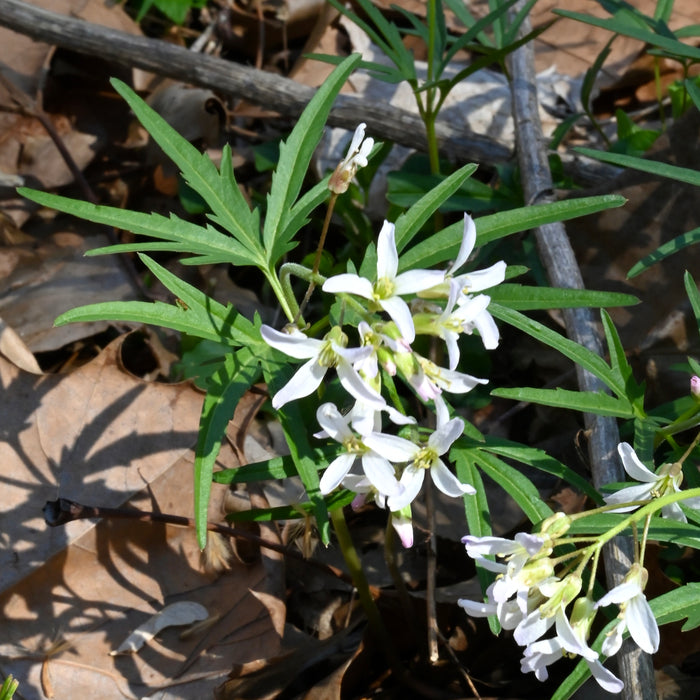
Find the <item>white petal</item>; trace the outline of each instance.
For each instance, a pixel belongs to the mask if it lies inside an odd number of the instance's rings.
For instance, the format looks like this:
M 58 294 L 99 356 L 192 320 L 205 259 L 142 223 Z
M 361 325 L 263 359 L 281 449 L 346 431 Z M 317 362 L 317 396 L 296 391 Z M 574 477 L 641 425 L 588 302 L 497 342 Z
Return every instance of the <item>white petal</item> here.
M 478 537 L 467 535 L 460 540 L 464 544 L 468 554 L 472 557 L 476 554 L 479 555 L 498 555 L 505 556 L 517 552 L 521 550 L 521 546 L 511 540 L 499 537 L 491 536 Z
M 681 522 L 686 523 L 687 519 L 680 507 L 680 504 L 676 502 L 663 506 L 661 512 L 663 517 L 675 520 Z M 685 501 L 683 505 L 686 505 Z
M 604 497 L 604 500 L 607 505 L 614 505 L 620 503 L 627 503 L 635 501 L 648 500 L 651 496 L 651 492 L 655 484 L 651 484 L 645 483 L 623 488 L 618 491 Z M 639 505 L 631 505 L 608 511 L 609 512 L 628 512 L 641 506 Z
M 346 159 L 353 156 L 363 142 L 365 135 L 366 123 L 360 123 L 357 127 L 353 135 L 353 137 L 346 156 Z
M 613 588 L 597 601 L 595 608 L 603 607 L 615 603 L 615 604 L 626 603 L 634 597 L 641 594 L 641 590 L 638 581 L 626 581 Z
M 618 451 L 625 470 L 630 477 L 637 481 L 644 482 L 653 482 L 657 480 L 657 476 L 651 471 L 641 462 L 631 446 L 625 442 L 618 445 Z
M 444 272 L 437 270 L 424 270 L 420 269 L 407 271 L 400 274 L 394 279 L 395 289 L 395 294 L 400 295 L 412 294 L 429 289 L 440 284 L 444 281 Z
M 657 622 L 646 599 L 643 594 L 639 594 L 629 601 L 625 609 L 625 614 L 624 618 L 631 637 L 642 650 L 649 654 L 654 654 L 658 650 L 660 637 Z
M 319 353 L 324 341 L 312 338 L 309 338 L 299 331 L 291 333 L 284 333 L 276 330 L 266 325 L 262 325 L 260 331 L 263 338 L 268 345 L 292 357 L 299 359 L 307 359 L 315 356 Z
M 440 455 L 444 454 L 449 450 L 452 445 L 464 432 L 464 421 L 460 418 L 456 417 L 446 423 L 431 434 L 428 440 L 428 445 Z
M 399 493 L 401 488 L 395 474 L 393 466 L 385 459 L 377 455 L 370 452 L 362 455 L 362 464 L 364 472 L 371 483 L 381 493 L 390 496 Z
M 623 640 L 623 636 L 626 626 L 623 619 L 620 619 L 609 633 L 606 636 L 601 646 L 601 650 L 604 655 L 608 657 L 615 655 L 621 647 Z
M 436 415 L 436 424 L 438 429 L 440 428 L 448 422 L 449 422 L 449 410 L 445 401 L 440 394 L 434 398 L 434 402 Z
M 543 618 L 540 613 L 539 607 L 526 616 L 516 627 L 514 633 L 514 638 L 517 644 L 521 646 L 528 646 L 544 635 L 554 623 L 554 617 Z
M 378 280 L 385 278 L 391 280 L 395 279 L 398 267 L 398 255 L 395 243 L 395 229 L 394 224 L 385 220 L 378 237 L 377 246 L 377 276 Z
M 483 311 L 475 317 L 473 322 L 480 335 L 485 349 L 491 350 L 497 348 L 499 343 L 500 335 L 498 328 L 491 314 L 486 311 Z
M 619 679 L 610 671 L 603 666 L 600 661 L 587 661 L 587 663 L 592 675 L 602 689 L 610 693 L 616 694 L 621 692 L 624 688 L 624 683 Z
M 319 365 L 315 358 L 312 358 L 299 369 L 290 380 L 273 398 L 272 405 L 277 410 L 290 401 L 307 396 L 313 392 L 320 384 L 328 368 Z
M 373 297 L 373 287 L 370 281 L 355 274 L 351 273 L 344 273 L 326 279 L 322 287 L 323 291 L 329 293 L 347 293 L 356 295 L 371 300 Z
M 445 494 L 452 497 L 458 497 L 467 494 L 476 494 L 475 488 L 468 484 L 463 484 L 456 476 L 451 473 L 442 460 L 438 459 L 433 464 L 430 469 L 431 476 L 437 488 Z
M 507 267 L 505 261 L 499 261 L 490 267 L 483 270 L 478 270 L 463 274 L 454 279 L 459 281 L 462 291 L 466 294 L 478 292 L 496 286 L 504 281 Z
M 469 214 L 465 213 L 464 218 L 463 236 L 459 252 L 454 262 L 448 269 L 448 274 L 452 274 L 452 272 L 460 268 L 468 260 L 469 256 L 473 250 L 476 242 L 476 227 L 472 218 Z
M 413 459 L 419 450 L 415 444 L 401 437 L 379 433 L 372 433 L 362 438 L 365 445 L 389 461 L 396 463 L 407 462 Z
M 379 408 L 384 406 L 385 402 L 384 398 L 372 389 L 348 363 L 344 362 L 339 362 L 336 369 L 341 385 L 357 400 L 369 405 Z
M 466 599 L 458 599 L 458 605 L 464 609 L 467 614 L 473 617 L 487 617 L 496 614 L 497 610 L 497 604 L 491 603 L 473 601 Z
M 459 335 L 452 331 L 444 331 L 443 336 L 448 352 L 448 368 L 451 370 L 455 370 L 459 362 L 460 357 L 460 353 L 458 341 Z
M 395 496 L 391 496 L 388 501 L 389 510 L 395 511 L 400 510 L 411 503 L 420 491 L 425 475 L 425 470 L 420 468 L 416 468 L 412 465 L 408 465 L 401 476 L 400 483 L 403 488 L 401 492 Z
M 347 452 L 340 455 L 329 464 L 321 478 L 320 483 L 320 491 L 324 496 L 334 490 L 344 479 L 354 463 L 357 455 Z
M 405 341 L 411 344 L 415 338 L 415 330 L 411 313 L 408 305 L 404 300 L 397 296 L 378 300 L 379 305 L 384 309 L 394 322 Z
M 556 631 L 563 648 L 570 653 L 579 655 L 588 661 L 594 661 L 598 659 L 598 653 L 593 650 L 580 640 L 577 637 L 565 613 L 561 612 L 556 615 Z
M 347 419 L 340 412 L 334 404 L 330 403 L 325 403 L 318 408 L 316 415 L 318 423 L 324 430 L 327 436 L 336 441 L 341 443 L 352 437 L 352 432 L 349 428 Z

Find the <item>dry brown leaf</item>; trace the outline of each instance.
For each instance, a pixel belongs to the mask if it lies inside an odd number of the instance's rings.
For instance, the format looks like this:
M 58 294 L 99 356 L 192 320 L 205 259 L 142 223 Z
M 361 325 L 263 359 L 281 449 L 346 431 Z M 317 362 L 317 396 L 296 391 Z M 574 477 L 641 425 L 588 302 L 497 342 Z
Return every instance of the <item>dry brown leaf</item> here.
M 78 323 L 55 328 L 54 321 L 61 313 L 84 304 L 105 301 L 119 301 L 139 298 L 138 293 L 118 256 L 84 257 L 87 250 L 106 245 L 110 242 L 98 226 L 82 221 L 80 227 L 81 235 L 65 230 L 59 230 L 38 245 L 20 245 L 0 247 L 0 275 L 4 280 L 6 290 L 0 299 L 0 313 L 8 324 L 13 327 L 33 353 L 58 349 L 73 341 L 96 334 L 109 326 L 108 322 Z
M 269 597 L 282 587 L 262 561 L 247 565 L 233 562 L 230 571 L 218 577 L 200 570 L 200 554 L 191 529 L 131 520 L 75 521 L 63 528 L 48 530 L 39 517 L 44 502 L 58 495 L 100 506 L 131 506 L 181 515 L 192 515 L 193 448 L 203 396 L 189 385 L 150 384 L 128 374 L 117 363 L 121 338 L 110 345 L 99 357 L 70 375 L 37 378 L 21 372 L 0 357 L 0 376 L 7 415 L 3 421 L 4 441 L 0 443 L 5 510 L 0 514 L 3 543 L 0 578 L 3 621 L 2 671 L 23 678 L 23 697 L 39 698 L 50 689 L 57 698 L 80 697 L 198 699 L 207 696 L 232 666 L 276 655 L 284 621 L 284 602 L 277 598 L 255 597 L 250 591 L 262 591 Z M 164 630 L 135 657 L 113 657 L 109 655 L 127 635 L 164 606 L 184 599 L 204 606 L 217 621 L 197 635 L 180 640 L 177 630 Z M 220 459 L 222 466 L 236 466 L 234 452 L 225 446 Z M 242 418 L 234 418 L 233 429 L 242 424 Z M 245 413 L 248 401 L 243 398 L 240 408 Z M 211 509 L 216 518 L 218 497 Z
M 42 371 L 35 357 L 13 328 L 7 325 L 4 320 L 0 317 L 0 353 L 3 355 L 20 369 L 33 374 L 42 374 Z

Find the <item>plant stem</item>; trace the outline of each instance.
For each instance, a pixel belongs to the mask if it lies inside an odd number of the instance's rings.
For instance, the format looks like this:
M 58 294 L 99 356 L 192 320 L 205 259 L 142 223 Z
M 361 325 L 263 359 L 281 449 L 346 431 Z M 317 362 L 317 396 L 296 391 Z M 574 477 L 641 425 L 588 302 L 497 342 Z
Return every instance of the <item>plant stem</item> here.
M 354 546 L 342 508 L 338 508 L 330 511 L 330 516 L 342 554 L 373 633 L 376 635 L 391 667 L 402 674 L 398 654 L 383 622 L 371 592 L 358 554 Z

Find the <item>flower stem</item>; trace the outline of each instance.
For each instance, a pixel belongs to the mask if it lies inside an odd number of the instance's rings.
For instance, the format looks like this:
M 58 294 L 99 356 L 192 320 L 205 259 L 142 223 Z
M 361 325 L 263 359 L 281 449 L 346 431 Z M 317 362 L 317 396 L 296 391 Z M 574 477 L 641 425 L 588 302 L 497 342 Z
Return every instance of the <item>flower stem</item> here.
M 390 666 L 400 672 L 400 663 L 398 654 L 384 624 L 371 592 L 358 554 L 354 546 L 342 508 L 338 508 L 330 511 L 330 516 L 342 554 L 371 628 L 385 653 Z

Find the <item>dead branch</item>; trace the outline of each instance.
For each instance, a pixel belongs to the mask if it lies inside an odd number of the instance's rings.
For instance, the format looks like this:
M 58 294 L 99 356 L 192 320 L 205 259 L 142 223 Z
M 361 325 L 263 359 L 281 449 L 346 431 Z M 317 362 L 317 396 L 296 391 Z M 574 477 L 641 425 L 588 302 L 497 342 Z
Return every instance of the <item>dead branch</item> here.
M 1 0 L 0 5 L 0 25 L 38 40 L 90 56 L 95 56 L 210 89 L 268 107 L 272 104 L 281 115 L 294 118 L 299 115 L 314 94 L 314 90 L 286 78 L 211 56 L 199 54 L 162 41 L 132 35 L 39 8 L 19 0 Z M 339 95 L 331 112 L 328 124 L 353 130 L 361 120 L 367 123 L 369 132 L 376 138 L 389 140 L 408 147 L 425 151 L 427 147 L 424 125 L 417 115 L 390 105 L 347 95 Z M 441 120 L 435 127 L 442 154 L 453 162 L 475 162 L 490 166 L 501 164 L 512 158 L 508 148 L 488 138 L 456 128 Z M 618 171 L 609 166 L 575 156 L 563 156 L 568 171 L 583 184 L 592 185 L 607 181 Z
M 525 199 L 532 204 L 554 200 L 551 175 L 538 112 L 534 65 L 534 50 L 530 42 L 508 56 L 516 133 L 517 153 Z M 565 288 L 583 288 L 583 280 L 563 223 L 544 225 L 535 231 L 539 254 L 553 286 Z M 617 457 L 616 447 L 620 440 L 616 421 L 612 418 L 585 413 L 585 424 L 589 434 L 589 454 L 594 484 L 598 487 L 609 482 L 624 481 L 625 475 Z M 653 667 L 650 658 L 628 640 L 618 655 L 619 671 L 624 684 L 623 698 L 650 700 L 656 697 Z M 571 309 L 563 311 L 567 336 L 597 354 L 602 355 L 602 342 L 596 319 L 591 309 Z M 633 544 L 630 537 L 617 537 L 603 549 L 607 581 L 610 588 L 620 584 L 633 560 Z M 603 383 L 586 370 L 577 366 L 578 384 L 582 391 L 596 391 L 605 390 Z M 531 31 L 529 17 L 519 29 L 523 36 Z M 514 13 L 524 6 L 524 0 L 520 0 L 510 11 Z

